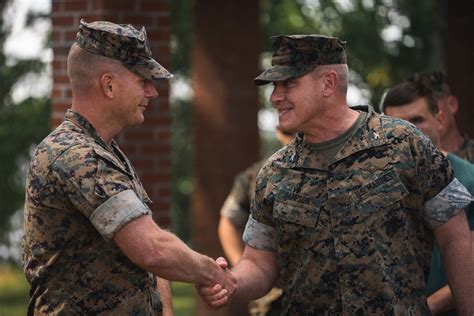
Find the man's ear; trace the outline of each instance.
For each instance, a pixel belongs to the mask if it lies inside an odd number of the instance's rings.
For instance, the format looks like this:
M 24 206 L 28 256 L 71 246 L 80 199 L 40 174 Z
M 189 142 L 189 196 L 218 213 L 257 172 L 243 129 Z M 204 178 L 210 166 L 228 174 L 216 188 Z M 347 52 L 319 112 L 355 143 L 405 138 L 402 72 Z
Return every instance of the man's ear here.
M 436 120 L 438 124 L 437 128 L 438 130 L 442 129 L 445 123 L 446 116 L 444 112 L 440 110 L 439 110 L 435 117 Z
M 457 113 L 458 109 L 458 101 L 457 97 L 453 95 L 449 95 L 447 98 L 447 103 L 450 110 L 453 114 Z
M 323 76 L 323 85 L 324 83 L 323 90 L 323 96 L 328 97 L 334 94 L 335 93 L 339 78 L 336 72 L 332 71 L 327 71 Z
M 113 74 L 109 73 L 104 73 L 100 78 L 100 85 L 103 93 L 105 97 L 111 100 L 114 99 L 115 94 L 117 90 L 117 86 L 116 79 Z

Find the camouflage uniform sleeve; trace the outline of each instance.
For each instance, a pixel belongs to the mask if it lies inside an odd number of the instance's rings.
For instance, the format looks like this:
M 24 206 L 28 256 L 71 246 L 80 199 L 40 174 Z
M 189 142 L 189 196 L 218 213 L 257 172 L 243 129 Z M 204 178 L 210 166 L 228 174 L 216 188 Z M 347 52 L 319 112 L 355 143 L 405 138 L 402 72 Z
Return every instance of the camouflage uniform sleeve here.
M 417 162 L 417 174 L 419 178 L 424 201 L 423 215 L 426 226 L 432 230 L 442 225 L 468 205 L 470 201 L 470 194 L 460 182 L 455 179 L 449 162 L 447 159 L 425 135 L 419 131 L 415 129 L 415 133 L 418 137 L 414 141 L 415 153 L 418 157 Z
M 270 179 L 270 177 L 274 171 L 270 163 L 267 163 L 258 174 L 256 182 L 256 189 L 254 198 L 252 199 L 251 208 L 251 215 L 247 223 L 243 236 L 243 241 L 248 245 L 256 249 L 270 251 L 276 251 L 277 245 L 276 234 L 276 230 L 274 226 L 272 214 L 273 214 L 273 202 L 275 194 L 273 191 L 273 185 Z
M 234 181 L 231 191 L 227 197 L 222 207 L 220 212 L 222 216 L 227 218 L 235 225 L 243 228 L 248 219 L 250 211 L 250 197 L 249 195 L 250 185 L 249 181 L 253 181 L 247 175 L 245 171 L 237 175 Z
M 119 229 L 132 220 L 145 214 L 151 214 L 150 210 L 137 196 L 134 190 L 133 181 L 128 174 L 109 161 L 104 159 L 89 145 L 79 145 L 68 148 L 54 163 L 52 169 L 64 195 L 68 197 L 72 205 L 90 220 L 93 225 L 106 240 L 110 240 Z
M 440 226 L 460 211 L 467 207 L 474 200 L 469 192 L 459 180 L 455 178 L 454 180 L 437 195 L 425 203 L 424 212 L 425 210 L 425 217 L 427 221 L 429 229 L 434 229 Z M 436 212 L 432 213 L 434 209 Z M 434 213 L 437 216 L 433 216 Z

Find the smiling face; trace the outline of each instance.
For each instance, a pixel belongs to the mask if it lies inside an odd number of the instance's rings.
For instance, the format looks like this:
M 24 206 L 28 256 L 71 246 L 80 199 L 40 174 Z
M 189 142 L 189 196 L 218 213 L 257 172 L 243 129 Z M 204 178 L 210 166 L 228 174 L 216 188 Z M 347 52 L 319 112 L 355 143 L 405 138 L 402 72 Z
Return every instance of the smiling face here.
M 322 83 L 313 71 L 300 77 L 283 81 L 274 82 L 274 88 L 270 98 L 272 105 L 278 111 L 279 123 L 280 130 L 291 133 L 300 132 L 306 132 L 311 129 L 311 122 L 316 118 L 321 107 L 322 92 Z
M 114 117 L 120 122 L 122 126 L 130 126 L 143 123 L 144 119 L 144 112 L 149 103 L 150 100 L 157 97 L 158 95 L 157 91 L 154 85 L 150 80 L 146 80 L 127 70 L 120 72 L 120 76 L 117 81 L 118 89 L 116 102 L 113 107 Z

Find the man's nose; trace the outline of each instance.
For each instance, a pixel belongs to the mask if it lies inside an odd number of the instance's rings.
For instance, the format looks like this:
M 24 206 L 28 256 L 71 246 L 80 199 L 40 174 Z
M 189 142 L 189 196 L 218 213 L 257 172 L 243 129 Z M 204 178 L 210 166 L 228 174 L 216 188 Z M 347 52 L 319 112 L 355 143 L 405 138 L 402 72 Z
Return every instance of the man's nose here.
M 156 98 L 158 95 L 157 89 L 156 88 L 153 82 L 149 80 L 147 80 L 145 84 L 145 96 L 150 99 Z
M 272 104 L 276 104 L 275 103 L 283 100 L 284 98 L 284 92 L 282 87 L 278 85 L 275 85 L 275 86 L 270 97 L 270 100 Z

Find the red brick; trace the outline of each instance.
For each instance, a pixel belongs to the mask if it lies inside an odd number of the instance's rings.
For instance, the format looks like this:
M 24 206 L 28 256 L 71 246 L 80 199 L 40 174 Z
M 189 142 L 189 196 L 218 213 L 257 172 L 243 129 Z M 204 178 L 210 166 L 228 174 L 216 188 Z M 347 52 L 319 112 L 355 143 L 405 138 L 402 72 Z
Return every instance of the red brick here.
M 67 11 L 85 11 L 87 10 L 88 2 L 84 0 L 68 0 L 64 1 L 64 10 Z
M 68 103 L 63 103 L 61 104 L 53 104 L 53 111 L 56 112 L 66 112 L 66 110 L 70 108 L 70 104 Z
M 143 182 L 148 182 L 152 183 L 161 182 L 167 182 L 171 181 L 171 177 L 168 175 L 159 175 L 145 174 L 140 177 L 141 178 Z
M 61 26 L 67 26 L 74 25 L 76 20 L 73 15 L 63 16 L 57 16 L 53 15 L 52 18 L 52 22 L 53 26 L 57 28 Z
M 126 15 L 124 18 L 124 23 L 128 24 L 132 24 L 135 28 L 140 29 L 144 26 L 147 31 L 147 37 L 148 35 L 148 31 L 149 27 L 153 22 L 153 18 L 149 16 L 135 15 Z
M 160 26 L 164 26 L 171 25 L 171 20 L 170 16 L 161 16 L 157 18 L 158 25 Z M 156 23 L 156 20 L 155 21 Z
M 153 42 L 160 40 L 167 41 L 171 40 L 170 39 L 170 35 L 169 31 L 165 31 L 160 29 L 156 30 L 148 30 L 148 29 L 145 24 L 145 26 L 147 29 L 147 35 L 150 41 Z
M 146 11 L 157 11 L 161 12 L 162 11 L 169 12 L 171 8 L 170 5 L 169 1 L 162 1 L 150 0 L 148 1 L 143 1 L 142 0 L 140 9 Z
M 97 0 L 92 2 L 92 10 L 98 10 L 119 11 L 125 11 L 134 12 L 135 8 L 135 1 L 125 0 Z

